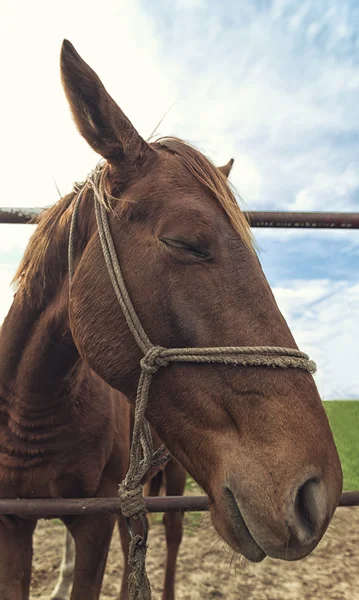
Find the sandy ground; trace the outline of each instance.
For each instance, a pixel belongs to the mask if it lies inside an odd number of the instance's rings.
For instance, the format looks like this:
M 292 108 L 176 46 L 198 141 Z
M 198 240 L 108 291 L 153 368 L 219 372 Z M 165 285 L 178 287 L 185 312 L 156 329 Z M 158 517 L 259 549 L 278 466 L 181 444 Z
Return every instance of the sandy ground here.
M 234 561 L 231 555 L 225 548 L 210 524 L 208 516 L 196 521 L 190 514 L 186 516 L 185 532 L 179 556 L 177 576 L 177 600 L 223 599 L 232 600 L 359 600 L 359 507 L 338 509 L 328 532 L 315 552 L 309 557 L 297 563 L 287 563 L 268 559 L 258 565 L 251 565 L 241 560 Z M 35 553 L 31 599 L 49 600 L 51 591 L 56 580 L 61 557 L 64 529 L 60 523 L 40 521 L 35 534 Z M 150 532 L 148 559 L 148 571 L 152 587 L 154 600 L 161 597 L 165 552 L 164 530 L 161 523 L 154 523 Z M 116 600 L 122 570 L 122 557 L 117 532 L 115 532 L 108 561 L 101 600 Z

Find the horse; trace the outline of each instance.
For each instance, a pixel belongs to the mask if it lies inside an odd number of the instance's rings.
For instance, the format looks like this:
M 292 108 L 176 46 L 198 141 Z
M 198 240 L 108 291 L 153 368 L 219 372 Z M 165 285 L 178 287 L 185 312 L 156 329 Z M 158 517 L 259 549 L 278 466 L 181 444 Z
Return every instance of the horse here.
M 167 496 L 179 496 L 183 495 L 186 479 L 186 473 L 177 460 L 173 459 L 170 463 L 165 463 L 162 468 L 153 469 L 147 475 L 144 481 L 145 496 L 158 496 L 164 487 Z M 176 513 L 164 513 L 163 520 L 166 531 L 167 553 L 164 590 L 165 599 L 174 597 L 176 561 L 183 533 L 183 512 Z M 66 528 L 65 532 L 59 576 L 51 596 L 51 600 L 66 600 L 72 585 L 75 565 L 75 545 L 70 533 Z M 230 159 L 227 164 L 219 167 L 221 173 L 228 178 L 234 163 L 234 159 Z M 161 442 L 152 428 L 152 433 L 155 449 L 160 446 Z
M 145 417 L 169 451 L 208 494 L 213 527 L 234 551 L 257 563 L 267 556 L 285 560 L 300 560 L 315 549 L 331 521 L 342 490 L 342 469 L 330 426 L 312 375 L 315 366 L 299 349 L 277 305 L 254 248 L 250 228 L 224 175 L 198 150 L 179 138 L 163 138 L 147 144 L 72 44 L 65 39 L 61 51 L 61 79 L 76 124 L 82 136 L 103 159 L 98 188 L 91 177 L 43 214 L 16 273 L 17 291 L 0 333 L 0 498 L 109 497 L 117 494 L 117 484 L 124 477 L 129 461 L 129 403 L 135 404 L 140 374 L 152 378 Z M 115 517 L 107 513 L 98 517 L 84 515 L 62 518 L 75 540 L 76 554 L 71 600 L 98 600 Z M 4 600 L 28 600 L 31 575 L 32 541 L 36 520 L 6 514 L 0 518 L 0 597 Z M 95 212 L 105 209 L 113 245 L 133 308 L 156 352 L 145 360 L 116 296 L 103 251 Z M 120 520 L 125 555 L 129 535 Z M 70 240 L 72 277 L 70 285 L 68 251 Z M 71 229 L 76 205 L 76 228 Z M 121 594 L 126 596 L 125 573 Z

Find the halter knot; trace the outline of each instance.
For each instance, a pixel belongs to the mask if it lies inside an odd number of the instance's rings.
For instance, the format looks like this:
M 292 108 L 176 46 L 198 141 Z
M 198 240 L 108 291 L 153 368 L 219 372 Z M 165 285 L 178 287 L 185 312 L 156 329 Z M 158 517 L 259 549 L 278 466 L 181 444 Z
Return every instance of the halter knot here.
M 140 364 L 141 368 L 144 372 L 152 375 L 157 372 L 160 368 L 168 365 L 169 361 L 160 356 L 166 349 L 160 346 L 151 346 L 148 350 L 143 358 L 141 359 Z
M 119 490 L 118 494 L 121 502 L 121 512 L 124 517 L 129 518 L 142 514 L 146 514 L 146 507 L 143 495 L 143 490 L 142 485 L 138 485 L 132 489 L 128 489 L 122 482 L 119 486 Z

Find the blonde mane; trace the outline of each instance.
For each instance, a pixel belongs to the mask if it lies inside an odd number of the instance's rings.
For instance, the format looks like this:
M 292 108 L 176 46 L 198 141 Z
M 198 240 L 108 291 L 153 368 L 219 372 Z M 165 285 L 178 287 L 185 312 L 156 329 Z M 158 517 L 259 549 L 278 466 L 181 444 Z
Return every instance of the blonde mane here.
M 52 206 L 41 213 L 34 222 L 38 226 L 30 239 L 22 259 L 14 276 L 12 283 L 18 286 L 18 293 L 27 296 L 31 296 L 36 305 L 41 306 L 44 300 L 48 299 L 49 288 L 53 289 L 61 277 L 65 275 L 67 268 L 67 252 L 64 256 L 64 248 L 66 248 L 68 237 L 68 230 L 72 209 L 72 202 L 76 194 L 72 193 L 62 198 Z

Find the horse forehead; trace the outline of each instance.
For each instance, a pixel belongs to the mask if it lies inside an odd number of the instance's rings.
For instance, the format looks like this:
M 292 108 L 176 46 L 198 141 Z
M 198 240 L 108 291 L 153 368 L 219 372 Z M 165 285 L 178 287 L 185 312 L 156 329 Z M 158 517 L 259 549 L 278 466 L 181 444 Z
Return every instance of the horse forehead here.
M 145 176 L 138 179 L 130 187 L 125 195 L 140 209 L 142 207 L 147 215 L 156 219 L 161 218 L 173 220 L 178 219 L 185 220 L 188 224 L 190 220 L 201 222 L 209 227 L 215 222 L 218 227 L 222 222 L 224 226 L 228 223 L 225 212 L 209 189 L 189 170 L 179 157 L 161 149 L 157 154 L 157 159 L 152 169 Z
M 217 236 L 218 232 L 224 234 L 227 223 L 225 218 L 221 219 L 221 210 L 219 206 L 219 214 L 206 203 L 200 203 L 190 202 L 188 203 L 184 202 L 181 204 L 172 204 L 163 213 L 158 221 L 158 228 L 164 232 L 172 230 L 190 234 L 196 235 L 202 235 L 210 240 Z
M 202 196 L 209 192 L 205 187 L 184 163 L 180 157 L 164 149 L 159 150 L 161 151 L 157 151 L 157 158 L 149 175 L 152 180 L 151 187 L 155 186 L 159 188 L 175 190 L 178 194 L 187 194 L 194 193 L 199 196 Z

